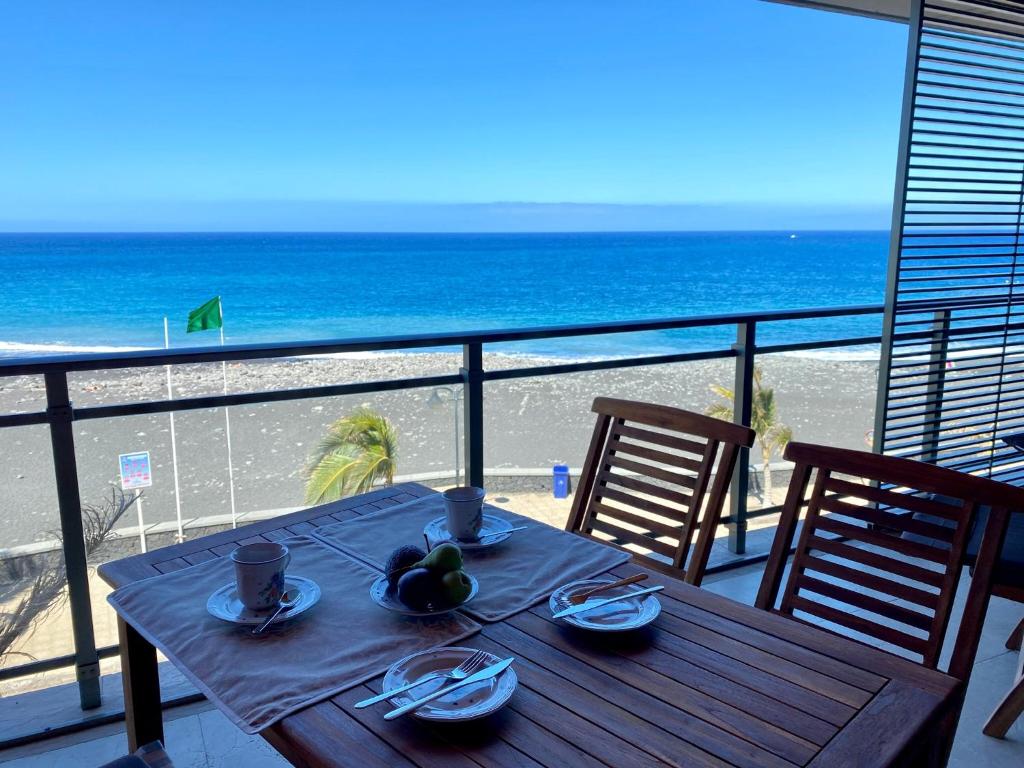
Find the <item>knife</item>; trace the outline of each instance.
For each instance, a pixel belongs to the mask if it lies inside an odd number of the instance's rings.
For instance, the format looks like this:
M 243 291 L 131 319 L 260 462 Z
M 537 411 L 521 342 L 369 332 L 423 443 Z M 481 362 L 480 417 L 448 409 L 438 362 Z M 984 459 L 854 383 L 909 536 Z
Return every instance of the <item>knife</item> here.
M 601 606 L 635 597 L 642 596 L 663 590 L 665 586 L 656 586 L 648 588 L 634 591 L 621 595 L 603 599 L 596 601 L 589 601 L 582 604 L 564 609 L 554 614 L 553 618 L 562 618 L 592 610 Z
M 493 678 L 509 667 L 515 659 L 511 657 L 493 664 L 463 680 L 442 688 L 428 695 L 392 710 L 384 715 L 384 720 L 391 720 L 415 710 L 423 705 L 441 697 L 455 690 L 470 684 Z

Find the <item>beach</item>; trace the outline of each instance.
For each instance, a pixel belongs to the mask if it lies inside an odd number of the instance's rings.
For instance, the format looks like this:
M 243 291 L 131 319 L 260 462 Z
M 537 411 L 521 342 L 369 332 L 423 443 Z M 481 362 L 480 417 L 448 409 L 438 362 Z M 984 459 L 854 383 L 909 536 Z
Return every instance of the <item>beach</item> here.
M 592 399 L 601 395 L 649 401 L 703 411 L 716 399 L 710 388 L 714 382 L 732 387 L 734 361 L 717 360 L 485 383 L 485 465 L 496 488 L 502 484 L 501 471 L 535 469 L 549 472 L 553 463 L 580 467 L 593 425 Z M 453 474 L 456 440 L 452 404 L 430 407 L 430 390 L 421 389 L 233 407 L 230 416 L 236 514 L 303 506 L 303 465 L 330 423 L 363 404 L 378 410 L 393 422 L 399 435 L 398 477 Z M 792 427 L 795 439 L 864 449 L 873 418 L 877 361 L 843 359 L 839 354 L 815 356 L 772 355 L 759 358 L 765 385 L 775 389 L 780 419 Z M 177 521 L 168 414 L 77 421 L 74 429 L 82 503 L 99 502 L 118 481 L 118 454 L 148 449 L 153 461 L 153 486 L 143 492 L 145 526 Z M 0 430 L 0 459 L 7 469 L 0 476 L 0 518 L 5 521 L 4 549 L 51 540 L 59 525 L 48 432 L 44 425 Z M 372 381 L 457 372 L 462 359 L 458 354 L 429 353 L 310 358 L 228 364 L 228 389 L 232 393 Z M 231 514 L 224 411 L 206 409 L 175 414 L 181 511 L 183 522 Z M 78 407 L 164 399 L 168 394 L 164 367 L 70 375 L 73 404 Z M 220 364 L 174 367 L 171 378 L 176 398 L 221 393 L 224 384 Z M 0 412 L 11 413 L 45 409 L 41 377 L 0 380 Z M 549 358 L 485 355 L 486 370 L 543 365 Z M 138 525 L 134 508 L 120 525 Z M 755 448 L 751 461 L 761 461 Z

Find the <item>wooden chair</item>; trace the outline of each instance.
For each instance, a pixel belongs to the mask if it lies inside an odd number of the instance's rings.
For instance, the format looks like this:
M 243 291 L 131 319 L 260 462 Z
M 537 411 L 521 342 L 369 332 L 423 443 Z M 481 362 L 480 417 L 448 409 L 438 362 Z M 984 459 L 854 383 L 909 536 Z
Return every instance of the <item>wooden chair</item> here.
M 966 683 L 971 673 L 993 585 L 993 571 L 1004 542 L 1010 509 L 1024 508 L 1024 489 L 921 462 L 857 451 L 792 442 L 784 456 L 796 464 L 755 606 L 807 621 L 824 620 L 874 641 L 881 641 L 918 657 L 923 666 L 937 668 L 976 514 L 981 506 L 990 507 L 948 672 Z M 807 510 L 780 603 L 776 605 L 802 507 Z M 947 755 L 960 711 L 945 726 Z
M 1011 517 L 1005 542 L 994 573 L 993 595 L 1024 604 L 1024 509 L 1018 509 Z M 1003 738 L 1010 727 L 1024 712 L 1024 619 L 1012 631 L 1006 642 L 1006 648 L 1020 652 L 1016 673 L 1010 690 L 1001 701 L 983 727 L 983 731 L 986 735 L 997 738 Z M 1024 455 L 1024 432 L 1002 437 L 1002 441 Z M 968 559 L 977 547 L 977 533 L 968 546 Z
M 1003 546 L 992 575 L 992 595 L 1024 604 L 1024 509 L 1018 509 L 1011 513 Z M 1008 730 L 1024 711 L 1024 652 L 1022 648 L 1022 636 L 1024 632 L 1024 621 L 1020 621 L 1005 643 L 1008 649 L 1021 651 L 1019 664 L 1010 689 L 983 727 L 983 733 L 995 738 L 1003 738 Z M 973 567 L 980 548 L 990 509 L 982 505 L 979 510 L 964 557 L 965 564 Z
M 1024 509 L 1018 509 L 1011 517 L 1006 540 L 993 576 L 993 595 L 1024 603 Z M 1022 620 L 1006 640 L 1006 648 L 1020 651 L 1019 659 L 1011 688 L 995 709 L 983 728 L 984 734 L 997 738 L 1003 738 L 1014 722 L 1024 714 L 1024 620 Z M 967 553 L 971 554 L 971 544 Z
M 598 397 L 591 408 L 599 415 L 565 529 L 618 546 L 644 559 L 645 563 L 699 585 L 705 570 L 739 449 L 753 445 L 754 432 L 749 428 L 677 408 L 617 399 Z M 695 531 L 698 535 L 688 565 L 687 559 Z

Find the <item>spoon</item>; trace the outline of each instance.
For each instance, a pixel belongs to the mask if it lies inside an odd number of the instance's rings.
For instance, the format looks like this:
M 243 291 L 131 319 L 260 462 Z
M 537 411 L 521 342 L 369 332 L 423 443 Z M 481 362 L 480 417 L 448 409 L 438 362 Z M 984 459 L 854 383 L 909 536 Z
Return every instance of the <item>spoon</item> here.
M 300 590 L 296 588 L 292 588 L 284 593 L 278 606 L 274 613 L 259 626 L 251 630 L 251 634 L 256 635 L 260 634 L 284 611 L 289 610 L 295 606 L 301 594 Z
M 525 526 L 520 526 L 492 532 L 480 534 L 476 539 L 478 540 L 506 534 L 510 534 L 513 532 L 524 530 L 529 526 L 523 525 Z
M 457 544 L 475 544 L 485 539 L 493 537 L 500 536 L 527 529 L 529 526 L 525 525 L 486 533 L 478 534 L 474 539 L 462 539 L 455 537 L 445 540 Z

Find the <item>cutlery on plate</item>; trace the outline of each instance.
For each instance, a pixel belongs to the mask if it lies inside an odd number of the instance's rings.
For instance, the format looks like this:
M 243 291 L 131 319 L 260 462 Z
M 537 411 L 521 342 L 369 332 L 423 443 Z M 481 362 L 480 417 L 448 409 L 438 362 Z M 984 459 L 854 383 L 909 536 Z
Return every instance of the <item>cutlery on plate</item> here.
M 523 526 L 514 527 L 507 529 L 485 533 L 478 535 L 476 540 L 509 534 L 518 531 L 524 530 L 530 526 L 523 525 Z
M 473 539 L 460 539 L 455 537 L 451 537 L 441 540 L 457 544 L 475 544 L 486 538 L 496 537 L 527 529 L 531 526 L 524 525 L 487 533 L 482 533 Z
M 277 608 L 272 615 L 261 624 L 251 630 L 251 634 L 256 635 L 260 634 L 283 612 L 290 610 L 297 604 L 301 595 L 301 591 L 297 588 L 292 588 L 284 593 Z
M 413 711 L 432 701 L 442 697 L 455 690 L 474 683 L 494 678 L 510 666 L 515 659 L 511 657 L 488 666 L 463 680 L 442 688 L 428 695 L 402 706 L 392 710 L 384 715 L 384 720 L 391 720 Z
M 488 656 L 486 652 L 478 650 L 464 660 L 456 667 L 446 672 L 434 672 L 412 682 L 387 691 L 359 702 L 353 706 L 358 710 L 388 699 L 397 694 L 411 689 L 432 680 L 448 678 L 457 681 L 462 680 L 479 670 L 484 664 Z
M 573 605 L 578 605 L 584 603 L 589 597 L 614 588 L 625 586 L 642 581 L 649 577 L 647 573 L 640 573 L 629 577 L 595 587 L 570 596 L 567 600 Z
M 657 586 L 631 592 L 621 595 L 569 607 L 554 614 L 553 618 L 562 618 L 592 610 L 599 607 L 612 603 L 657 592 L 663 590 L 665 586 Z

